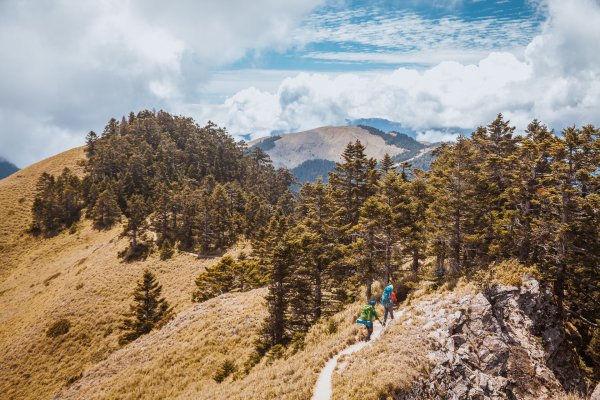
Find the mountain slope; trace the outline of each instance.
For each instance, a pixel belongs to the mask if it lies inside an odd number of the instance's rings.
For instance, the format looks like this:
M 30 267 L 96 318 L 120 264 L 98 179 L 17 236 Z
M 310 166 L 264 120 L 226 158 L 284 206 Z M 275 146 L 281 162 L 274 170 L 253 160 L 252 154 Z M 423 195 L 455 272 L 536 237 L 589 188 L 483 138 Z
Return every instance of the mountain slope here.
M 0 157 L 0 179 L 2 179 L 10 175 L 19 170 L 20 169 L 7 160 Z
M 93 230 L 89 221 L 80 222 L 74 235 L 66 232 L 50 239 L 36 238 L 24 233 L 31 220 L 29 215 L 37 180 L 42 171 L 57 174 L 66 166 L 80 172 L 79 162 L 84 156 L 80 147 L 28 167 L 0 182 L 0 215 L 3 219 L 0 276 L 0 390 L 4 399 L 34 399 L 49 398 L 79 377 L 84 371 L 104 359 L 118 349 L 119 324 L 131 301 L 131 294 L 144 269 L 150 268 L 163 286 L 163 294 L 178 313 L 192 305 L 191 298 L 195 277 L 219 258 L 198 259 L 182 252 L 167 261 L 161 261 L 155 256 L 141 262 L 123 263 L 116 254 L 126 247 L 128 241 L 121 237 L 121 227 L 106 231 Z M 63 318 L 70 320 L 71 328 L 67 334 L 53 338 L 45 334 L 51 324 Z
M 0 222 L 0 255 L 5 246 L 21 237 L 23 232 L 28 228 L 31 222 L 31 207 L 33 203 L 37 180 L 44 171 L 56 176 L 66 167 L 80 176 L 83 172 L 83 168 L 79 163 L 85 159 L 83 147 L 72 149 L 31 165 L 20 171 L 0 181 Z
M 271 158 L 275 166 L 288 168 L 294 173 L 300 182 L 314 181 L 319 175 L 326 180 L 328 172 L 333 169 L 335 162 L 341 161 L 341 154 L 348 143 L 358 140 L 366 147 L 366 155 L 380 161 L 387 152 L 397 162 L 413 159 L 416 163 L 433 148 L 437 147 L 437 144 L 429 145 L 422 144 L 404 133 L 392 132 L 386 133 L 370 126 L 332 126 L 322 127 L 302 132 L 277 135 L 258 139 L 249 143 L 250 147 L 258 147 L 265 151 Z M 418 167 L 428 169 L 429 162 L 419 163 Z

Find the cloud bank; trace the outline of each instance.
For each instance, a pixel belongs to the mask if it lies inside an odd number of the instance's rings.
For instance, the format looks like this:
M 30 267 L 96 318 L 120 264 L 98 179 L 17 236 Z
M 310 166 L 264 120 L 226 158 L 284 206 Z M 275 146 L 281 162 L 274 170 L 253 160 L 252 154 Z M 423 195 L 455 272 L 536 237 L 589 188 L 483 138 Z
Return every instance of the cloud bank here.
M 447 140 L 449 135 L 440 128 L 472 128 L 490 121 L 501 111 L 519 128 L 524 128 L 531 119 L 537 118 L 559 129 L 571 124 L 600 123 L 600 4 L 595 0 L 550 0 L 544 4 L 547 16 L 540 33 L 520 52 L 492 52 L 476 63 L 464 64 L 454 61 L 445 61 L 427 69 L 400 68 L 391 72 L 372 74 L 328 74 L 302 73 L 283 80 L 275 92 L 262 91 L 252 87 L 237 92 L 219 105 L 204 108 L 199 114 L 212 117 L 235 133 L 250 133 L 254 137 L 268 135 L 272 130 L 293 131 L 308 129 L 316 126 L 342 124 L 347 118 L 378 117 L 398 121 L 411 128 L 422 131 L 422 138 L 428 140 Z
M 212 70 L 237 60 L 251 52 L 288 47 L 291 43 L 290 33 L 319 0 L 257 0 L 250 2 L 242 0 L 215 1 L 209 0 L 183 0 L 167 4 L 158 0 L 52 1 L 21 0 L 17 1 L 0 1 L 0 115 L 0 153 L 21 167 L 62 150 L 82 144 L 86 131 L 101 128 L 112 115 L 118 117 L 132 110 L 163 107 L 169 110 L 198 98 L 201 85 L 209 78 Z
M 21 167 L 82 143 L 88 129 L 101 130 L 108 119 L 148 107 L 194 116 L 200 125 L 209 119 L 227 127 L 231 133 L 256 137 L 275 131 L 297 131 L 324 125 L 342 124 L 348 119 L 380 117 L 393 120 L 420 131 L 422 140 L 450 139 L 449 128 L 469 129 L 490 121 L 499 112 L 505 113 L 520 129 L 535 117 L 559 129 L 569 124 L 600 123 L 600 0 L 539 0 L 545 16 L 544 26 L 522 19 L 518 21 L 483 19 L 469 23 L 450 17 L 432 21 L 411 14 L 391 13 L 372 15 L 356 9 L 329 14 L 313 10 L 326 0 L 184 1 L 167 5 L 157 0 L 108 0 L 93 2 L 19 0 L 0 2 L 0 154 Z M 255 69 L 252 59 L 260 67 L 264 55 L 274 52 L 300 60 L 292 69 L 319 64 L 352 65 L 362 72 L 348 73 L 291 72 L 273 65 L 264 69 Z M 383 66 L 396 63 L 421 65 L 390 70 L 369 70 L 373 63 Z M 241 70 L 234 66 L 241 60 L 249 60 Z

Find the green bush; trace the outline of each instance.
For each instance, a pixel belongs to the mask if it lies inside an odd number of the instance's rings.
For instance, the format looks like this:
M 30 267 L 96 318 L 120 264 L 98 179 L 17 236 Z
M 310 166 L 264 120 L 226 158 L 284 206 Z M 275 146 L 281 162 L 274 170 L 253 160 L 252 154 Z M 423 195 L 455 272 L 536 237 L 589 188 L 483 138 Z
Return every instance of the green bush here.
M 224 381 L 228 376 L 236 372 L 237 368 L 234 362 L 228 359 L 226 359 L 221 365 L 217 371 L 216 372 L 213 378 L 216 382 L 220 383 Z
M 70 321 L 66 319 L 61 319 L 59 320 L 54 322 L 48 329 L 46 333 L 47 336 L 50 337 L 54 338 L 65 334 L 69 332 L 71 325 Z

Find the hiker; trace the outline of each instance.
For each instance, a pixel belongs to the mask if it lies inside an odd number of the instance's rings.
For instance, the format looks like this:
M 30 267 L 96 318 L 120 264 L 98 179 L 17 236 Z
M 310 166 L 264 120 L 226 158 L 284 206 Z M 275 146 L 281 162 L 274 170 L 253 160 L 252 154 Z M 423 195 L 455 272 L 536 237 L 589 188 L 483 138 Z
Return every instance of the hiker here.
M 396 295 L 393 291 L 393 286 L 394 285 L 390 284 L 385 287 L 382 295 L 379 302 L 383 305 L 384 309 L 384 314 L 383 325 L 385 325 L 387 321 L 388 314 L 390 315 L 390 319 L 393 320 L 394 316 L 393 309 L 394 305 L 397 301 Z
M 360 318 L 355 322 L 365 325 L 367 330 L 367 335 L 364 341 L 368 341 L 371 339 L 371 335 L 373 331 L 373 319 L 377 319 L 382 326 L 385 326 L 378 317 L 375 308 L 375 304 L 376 304 L 375 300 L 371 300 L 369 304 L 364 305 L 361 311 Z

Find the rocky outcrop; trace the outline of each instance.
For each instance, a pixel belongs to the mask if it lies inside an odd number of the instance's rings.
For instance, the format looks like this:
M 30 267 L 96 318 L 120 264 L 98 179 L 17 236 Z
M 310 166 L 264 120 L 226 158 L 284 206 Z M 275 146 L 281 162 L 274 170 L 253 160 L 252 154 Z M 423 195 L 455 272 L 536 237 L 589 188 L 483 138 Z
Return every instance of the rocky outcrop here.
M 551 399 L 568 391 L 585 391 L 584 381 L 577 367 L 573 355 L 566 344 L 564 334 L 559 322 L 558 311 L 552 302 L 550 293 L 534 279 L 524 279 L 523 287 L 497 286 L 479 294 L 466 296 L 458 300 L 457 307 L 441 318 L 444 323 L 437 329 L 429 333 L 435 350 L 429 354 L 433 367 L 428 377 L 416 383 L 410 393 L 400 395 L 397 399 Z

